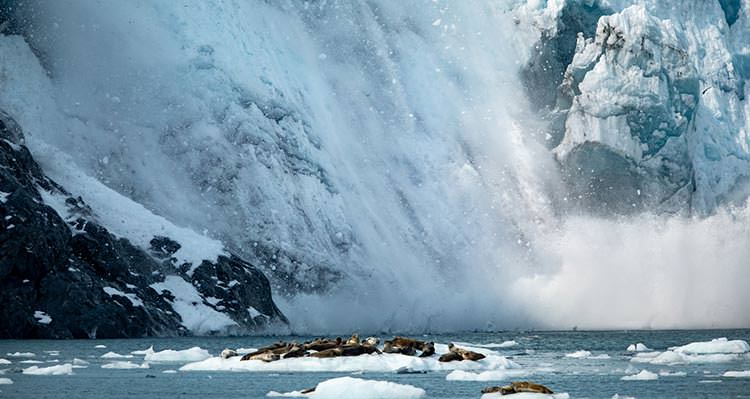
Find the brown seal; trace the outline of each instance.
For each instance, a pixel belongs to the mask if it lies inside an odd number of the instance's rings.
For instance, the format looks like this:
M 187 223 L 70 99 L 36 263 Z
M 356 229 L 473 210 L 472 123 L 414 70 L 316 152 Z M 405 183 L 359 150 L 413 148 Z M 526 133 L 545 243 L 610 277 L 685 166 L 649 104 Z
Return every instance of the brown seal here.
M 482 389 L 482 394 L 499 392 L 503 395 L 508 395 L 518 393 L 530 393 L 553 394 L 553 391 L 546 387 L 545 386 L 527 381 L 522 381 L 518 382 L 511 382 L 511 384 L 507 386 L 500 386 L 490 387 Z

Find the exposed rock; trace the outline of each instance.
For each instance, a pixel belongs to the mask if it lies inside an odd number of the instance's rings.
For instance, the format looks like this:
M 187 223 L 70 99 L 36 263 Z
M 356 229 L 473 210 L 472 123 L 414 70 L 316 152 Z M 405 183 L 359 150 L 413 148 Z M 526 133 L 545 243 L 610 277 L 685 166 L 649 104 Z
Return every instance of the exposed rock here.
M 269 282 L 261 272 L 235 256 L 220 256 L 216 262 L 203 261 L 189 277 L 170 257 L 181 245 L 167 237 L 153 237 L 150 253 L 125 239 L 117 237 L 96 222 L 96 217 L 81 198 L 75 198 L 62 187 L 46 177 L 25 146 L 21 130 L 9 116 L 0 111 L 0 304 L 0 338 L 106 338 L 181 335 L 190 334 L 181 316 L 171 305 L 175 293 L 157 291 L 149 285 L 162 282 L 166 275 L 176 275 L 192 283 L 205 302 L 201 304 L 228 315 L 237 325 L 230 332 L 253 332 L 274 322 L 285 323 L 286 319 L 272 301 Z M 50 200 L 64 198 L 63 204 L 55 204 L 70 210 L 66 220 L 46 202 Z M 233 281 L 232 287 L 219 287 L 216 281 Z

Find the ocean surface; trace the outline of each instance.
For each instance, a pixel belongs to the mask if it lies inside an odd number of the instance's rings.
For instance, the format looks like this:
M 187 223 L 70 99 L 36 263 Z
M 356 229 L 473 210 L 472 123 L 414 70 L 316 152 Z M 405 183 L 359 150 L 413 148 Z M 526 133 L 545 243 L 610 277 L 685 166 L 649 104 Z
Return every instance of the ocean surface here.
M 140 367 L 144 362 L 144 354 L 130 354 L 153 346 L 155 351 L 188 349 L 197 346 L 216 356 L 225 348 L 256 348 L 282 339 L 301 342 L 312 337 L 207 337 L 104 340 L 32 341 L 8 340 L 0 341 L 0 358 L 9 361 L 0 365 L 0 378 L 7 383 L 0 386 L 0 398 L 94 398 L 99 399 L 132 397 L 145 398 L 263 398 L 271 391 L 286 392 L 312 387 L 325 380 L 346 376 L 369 380 L 391 381 L 424 389 L 426 398 L 480 398 L 482 387 L 505 384 L 512 380 L 529 380 L 546 385 L 557 393 L 567 393 L 572 398 L 610 398 L 614 396 L 642 398 L 750 398 L 750 377 L 725 377 L 724 372 L 750 370 L 750 354 L 696 357 L 676 364 L 656 364 L 633 361 L 636 356 L 647 360 L 655 355 L 638 355 L 625 349 L 631 344 L 642 343 L 657 352 L 665 352 L 667 348 L 724 337 L 730 340 L 750 340 L 750 330 L 695 330 L 691 331 L 570 331 L 557 332 L 515 331 L 492 333 L 468 333 L 453 335 L 421 335 L 416 338 L 442 343 L 460 342 L 496 352 L 520 366 L 525 374 L 491 381 L 447 380 L 448 371 L 433 371 L 417 374 L 362 370 L 341 372 L 321 371 L 290 372 L 268 371 L 192 371 L 180 370 L 188 361 L 161 362 L 149 361 L 148 368 L 126 369 L 109 369 L 101 366 L 118 362 L 129 362 Z M 41 368 L 66 364 L 77 365 L 69 375 L 28 375 L 21 371 L 34 366 Z M 643 369 L 658 375 L 656 380 L 621 380 L 626 376 L 639 374 Z M 113 352 L 130 358 L 102 358 L 107 352 Z M 382 341 L 393 335 L 378 334 Z M 505 342 L 508 347 L 496 347 Z M 354 397 L 343 392 L 342 397 Z

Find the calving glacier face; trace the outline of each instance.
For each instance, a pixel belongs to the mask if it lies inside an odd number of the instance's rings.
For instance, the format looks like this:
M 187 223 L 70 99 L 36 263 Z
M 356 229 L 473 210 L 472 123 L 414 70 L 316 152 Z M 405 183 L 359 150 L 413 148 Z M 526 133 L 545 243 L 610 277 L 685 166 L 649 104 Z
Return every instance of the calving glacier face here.
M 285 314 L 299 331 L 376 330 L 455 330 L 600 322 L 599 326 L 656 326 L 653 313 L 677 314 L 672 301 L 641 317 L 623 301 L 608 300 L 604 279 L 610 274 L 631 282 L 641 272 L 622 254 L 607 272 L 579 282 L 573 276 L 594 269 L 627 237 L 635 264 L 660 251 L 660 244 L 693 228 L 689 222 L 661 223 L 660 217 L 610 221 L 607 216 L 645 211 L 709 214 L 726 201 L 742 199 L 748 111 L 746 100 L 748 8 L 745 4 L 703 2 L 696 12 L 676 2 L 580 1 L 438 1 L 398 4 L 392 1 L 317 1 L 87 2 L 16 2 L 6 33 L 20 33 L 37 58 L 16 38 L 0 73 L 0 108 L 11 114 L 27 132 L 29 148 L 51 176 L 74 192 L 86 193 L 86 179 L 93 178 L 175 224 L 218 239 L 269 274 Z M 662 268 L 676 298 L 696 285 L 679 283 L 681 256 Z M 735 248 L 721 282 L 741 281 L 743 249 Z M 712 293 L 705 306 L 743 297 L 732 283 L 729 289 Z M 738 306 L 731 306 L 707 322 L 736 326 Z M 612 308 L 584 318 L 575 311 L 592 300 Z M 709 224 L 728 234 L 721 226 L 747 220 L 744 213 L 730 214 Z M 631 306 L 640 309 L 659 287 L 649 286 Z M 567 218 L 571 208 L 606 218 Z M 656 226 L 666 226 L 645 242 L 641 237 Z M 664 326 L 680 324 L 680 318 L 668 318 Z M 101 205 L 116 220 L 119 211 Z
M 747 12 L 731 2 L 704 2 L 688 8 L 676 2 L 647 2 L 631 6 L 624 2 L 596 2 L 582 3 L 570 1 L 558 13 L 563 16 L 573 13 L 571 9 L 594 9 L 606 14 L 597 21 L 595 34 L 586 37 L 583 31 L 579 34 L 575 51 L 565 71 L 559 94 L 557 114 L 565 114 L 564 136 L 554 151 L 563 166 L 564 176 L 571 190 L 569 194 L 587 209 L 603 213 L 631 213 L 646 210 L 653 212 L 683 212 L 712 213 L 718 205 L 745 197 L 747 161 L 747 109 L 745 105 L 747 70 L 745 59 L 748 48 L 736 39 L 747 36 Z M 543 29 L 558 38 L 570 30 L 559 17 L 557 23 Z

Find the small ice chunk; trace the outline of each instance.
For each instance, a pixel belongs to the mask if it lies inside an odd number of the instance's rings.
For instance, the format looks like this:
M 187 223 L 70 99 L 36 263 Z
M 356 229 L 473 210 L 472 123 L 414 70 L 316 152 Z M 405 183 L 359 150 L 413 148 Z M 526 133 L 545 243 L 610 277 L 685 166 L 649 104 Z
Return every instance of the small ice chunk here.
M 78 358 L 74 358 L 72 362 L 73 368 L 86 368 L 90 363 L 84 360 Z
M 585 350 L 581 350 L 571 353 L 565 354 L 565 357 L 572 358 L 587 358 L 592 356 L 592 352 Z
M 110 351 L 101 356 L 101 358 L 106 359 L 121 359 L 132 358 L 135 356 L 131 355 L 124 355 L 114 352 Z
M 627 351 L 632 352 L 645 352 L 650 351 L 652 350 L 645 345 L 646 344 L 640 343 L 635 343 L 637 344 L 632 344 L 628 346 Z
M 40 364 L 44 363 L 44 362 L 36 360 L 23 360 L 25 361 L 21 361 L 18 363 L 25 364 Z
M 115 362 L 109 363 L 101 365 L 101 368 L 106 369 L 146 369 L 150 368 L 149 363 L 143 363 L 139 365 L 135 363 L 128 361 L 119 361 Z
M 162 373 L 167 374 L 176 374 L 177 372 L 177 370 L 169 369 L 167 370 L 162 371 Z
M 13 381 L 11 379 L 7 378 L 0 378 L 0 385 L 9 385 L 13 384 Z
M 52 319 L 49 315 L 42 311 L 38 310 L 34 312 L 34 318 L 36 318 L 38 323 L 43 324 L 47 324 L 51 323 Z
M 426 394 L 425 390 L 410 385 L 393 383 L 388 381 L 368 380 L 350 377 L 340 377 L 327 380 L 322 382 L 317 385 L 315 391 L 303 396 L 314 398 L 341 398 L 345 397 L 363 399 L 378 399 L 382 398 L 405 399 L 423 398 Z M 280 397 L 299 396 L 302 394 L 297 391 L 286 393 L 280 393 L 272 391 L 266 395 L 272 397 Z
M 35 353 L 27 352 L 16 352 L 12 353 L 6 353 L 6 356 L 11 357 L 34 357 L 36 356 Z
M 627 381 L 638 381 L 657 380 L 658 376 L 656 373 L 650 372 L 647 370 L 643 370 L 638 373 L 633 375 L 623 376 L 620 380 Z
M 56 350 L 50 350 L 48 351 L 44 351 L 44 353 L 48 354 L 50 356 L 58 356 L 60 355 L 60 351 Z
M 6 359 L 2 358 L 0 358 L 0 365 L 12 364 L 12 362 Z
M 98 349 L 103 349 L 107 348 L 106 345 L 103 345 L 99 344 L 101 345 L 96 345 L 95 348 Z
M 57 365 L 49 367 L 42 367 L 34 366 L 24 369 L 23 369 L 22 373 L 28 375 L 73 375 L 73 369 L 72 364 L 67 363 L 69 364 Z
M 151 348 L 145 355 L 144 360 L 148 362 L 186 362 L 184 363 L 202 361 L 211 357 L 210 353 L 206 350 L 199 347 L 194 347 L 184 350 L 175 350 L 169 349 L 157 352 L 156 352 Z
M 750 378 L 750 370 L 747 370 L 743 371 L 727 371 L 723 374 L 722 375 L 723 377 L 742 378 Z

